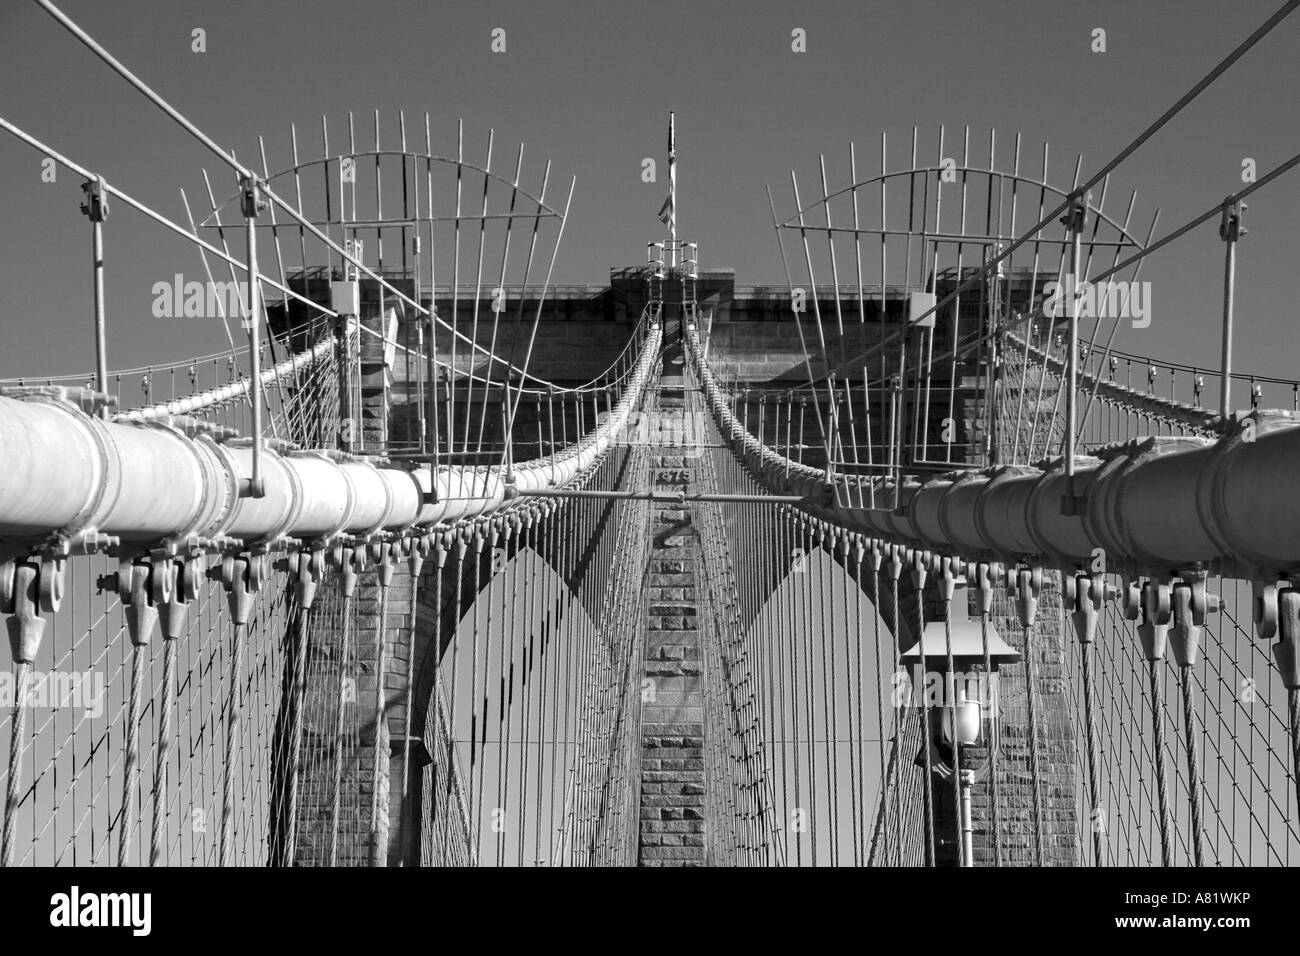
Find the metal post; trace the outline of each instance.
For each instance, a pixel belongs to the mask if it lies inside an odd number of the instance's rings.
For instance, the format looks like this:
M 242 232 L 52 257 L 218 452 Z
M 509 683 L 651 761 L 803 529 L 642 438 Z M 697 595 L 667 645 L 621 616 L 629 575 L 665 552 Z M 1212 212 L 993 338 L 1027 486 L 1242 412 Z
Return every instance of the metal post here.
M 974 771 L 962 769 L 959 774 L 960 784 L 959 788 L 960 802 L 961 854 L 961 867 L 974 867 L 973 850 L 972 793 L 974 778 Z
M 1235 201 L 1225 200 L 1219 237 L 1226 243 L 1225 258 L 1221 373 L 1221 392 L 1220 415 L 1226 419 L 1231 410 L 1232 342 L 1235 272 L 1235 251 L 1237 239 L 1246 234 L 1246 230 L 1240 228 L 1240 218 L 1247 205 L 1239 201 Z
M 94 310 L 97 391 L 107 394 L 108 390 L 108 374 L 106 354 L 106 343 L 104 277 L 103 222 L 109 215 L 106 184 L 101 176 L 97 176 L 92 180 L 85 181 L 82 186 L 85 196 L 80 208 L 92 223 Z M 101 407 L 100 415 L 105 418 L 109 416 L 108 405 Z
M 265 492 L 262 474 L 262 447 L 263 401 L 261 380 L 260 331 L 260 283 L 258 276 L 256 245 L 256 217 L 265 204 L 257 195 L 258 184 L 252 176 L 242 176 L 240 180 L 241 198 L 241 210 L 245 219 L 247 244 L 247 281 L 248 289 L 246 322 L 250 349 L 250 396 L 252 412 L 252 429 L 253 435 L 251 473 L 247 488 L 246 497 L 261 498 Z
M 669 220 L 671 257 L 670 264 L 674 270 L 678 264 L 678 256 L 675 201 L 676 185 L 676 171 L 675 162 L 676 158 L 675 135 L 675 113 L 670 111 L 669 149 L 668 150 L 670 183 L 670 216 Z
M 1067 366 L 1067 400 L 1064 463 L 1066 480 L 1065 495 L 1062 505 L 1062 514 L 1075 515 L 1079 504 L 1074 483 L 1075 468 L 1077 415 L 1078 356 L 1079 349 L 1078 325 L 1081 247 L 1081 239 L 1086 219 L 1087 199 L 1076 198 L 1070 210 L 1061 221 L 1066 227 L 1072 240 L 1071 263 L 1072 287 L 1070 291 Z
M 994 432 L 998 423 L 995 406 L 997 398 L 997 375 L 1001 337 L 1000 332 L 1000 282 L 1002 268 L 1000 263 L 990 276 L 987 310 L 988 322 L 986 330 L 989 335 L 984 371 L 985 393 L 985 433 L 983 445 L 983 465 L 988 466 L 995 464 L 995 449 Z M 1001 243 L 993 249 L 985 248 L 986 267 L 993 253 L 1000 251 Z M 986 348 L 982 342 L 981 351 Z
M 425 411 L 427 430 L 426 435 L 422 437 L 430 457 L 430 463 L 435 476 L 439 460 L 439 450 L 437 389 L 439 380 L 437 364 L 436 324 L 435 319 L 436 312 L 435 287 L 431 278 L 431 289 L 428 322 L 427 364 L 428 390 L 426 397 L 427 405 Z M 431 489 L 436 494 L 436 483 L 431 481 Z

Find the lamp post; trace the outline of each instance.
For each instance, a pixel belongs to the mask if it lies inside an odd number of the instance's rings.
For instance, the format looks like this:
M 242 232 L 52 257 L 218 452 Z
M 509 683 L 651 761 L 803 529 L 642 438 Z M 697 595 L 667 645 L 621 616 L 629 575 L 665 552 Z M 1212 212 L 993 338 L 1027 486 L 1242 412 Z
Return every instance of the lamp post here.
M 955 824 L 960 846 L 959 860 L 962 866 L 974 866 L 973 842 L 972 793 L 975 782 L 987 776 L 1000 743 L 998 684 L 998 670 L 1001 664 L 1018 662 L 1022 655 L 1004 642 L 992 625 L 966 620 L 965 582 L 959 585 L 951 605 L 950 620 L 927 623 L 920 640 L 900 656 L 900 665 L 912 670 L 924 664 L 921 680 L 911 683 L 916 693 L 927 694 L 931 771 L 944 782 L 958 774 Z M 925 753 L 918 752 L 915 764 L 925 767 Z
M 962 749 L 962 755 L 969 759 L 959 762 L 959 821 L 962 848 L 961 861 L 963 866 L 973 866 L 973 844 L 972 791 L 978 773 L 982 777 L 987 771 L 992 759 L 988 756 L 975 768 L 970 765 L 972 750 L 985 743 L 984 724 L 989 725 L 987 746 L 983 747 L 986 756 L 998 745 L 997 733 L 996 702 L 991 699 L 986 708 L 981 700 L 968 700 L 966 687 L 956 690 L 956 700 L 952 709 L 941 711 L 944 725 L 940 742 L 951 751 L 954 746 Z M 990 680 L 990 690 L 996 687 Z M 941 759 L 940 766 L 947 766 Z

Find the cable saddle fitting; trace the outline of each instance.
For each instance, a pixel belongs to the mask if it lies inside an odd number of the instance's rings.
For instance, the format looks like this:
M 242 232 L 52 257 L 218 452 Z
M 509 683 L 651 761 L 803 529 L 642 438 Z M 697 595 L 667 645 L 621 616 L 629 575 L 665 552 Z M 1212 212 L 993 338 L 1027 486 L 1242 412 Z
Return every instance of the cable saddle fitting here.
M 102 177 L 97 175 L 92 179 L 83 182 L 82 187 L 85 197 L 80 205 L 81 212 L 87 216 L 92 223 L 102 223 L 109 217 L 110 209 L 106 184 Z

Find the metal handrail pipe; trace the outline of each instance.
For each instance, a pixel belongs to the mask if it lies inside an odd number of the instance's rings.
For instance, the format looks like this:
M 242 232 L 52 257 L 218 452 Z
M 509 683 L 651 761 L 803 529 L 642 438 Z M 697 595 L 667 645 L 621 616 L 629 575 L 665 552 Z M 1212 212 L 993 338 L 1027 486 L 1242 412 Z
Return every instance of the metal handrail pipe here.
M 828 489 L 824 472 L 781 456 L 744 429 L 705 362 L 696 332 L 689 329 L 685 338 L 707 402 L 721 433 L 755 480 L 773 495 L 795 495 L 808 500 L 797 507 L 825 521 L 884 540 L 974 560 L 996 560 L 1092 568 L 1100 555 L 1111 568 L 1132 567 L 1152 574 L 1215 564 L 1247 574 L 1286 572 L 1300 568 L 1300 498 L 1294 491 L 1300 468 L 1300 414 L 1286 410 L 1256 410 L 1225 423 L 1220 437 L 1155 437 L 1139 439 L 1075 459 L 1074 489 L 1084 499 L 1077 515 L 1063 514 L 1059 504 L 1068 484 L 1062 459 L 1044 468 L 1016 465 L 932 476 L 923 481 L 906 478 L 898 489 L 887 479 L 837 475 Z M 893 503 L 897 490 L 898 508 L 860 508 L 853 503 L 868 500 L 873 489 L 876 501 Z
M 318 449 L 297 450 L 272 440 L 262 450 L 265 493 L 261 498 L 240 497 L 239 490 L 252 474 L 252 440 L 225 438 L 220 427 L 179 416 L 162 416 L 142 421 L 106 421 L 93 414 L 103 400 L 94 393 L 55 386 L 0 389 L 0 540 L 8 551 L 45 546 L 53 540 L 87 540 L 103 535 L 144 550 L 175 539 L 238 540 L 246 547 L 281 547 L 292 541 L 322 543 L 341 535 L 364 538 L 383 532 L 405 532 L 539 505 L 516 492 L 564 487 L 589 472 L 628 427 L 658 361 L 661 330 L 653 328 L 622 397 L 592 432 L 554 456 L 515 464 L 509 477 L 497 467 L 418 464 L 402 468 L 383 460 Z
M 121 412 L 111 416 L 117 421 L 142 421 L 180 415 L 185 415 L 244 396 L 249 392 L 250 378 L 244 377 L 229 384 L 165 402 Z M 260 376 L 263 387 L 270 386 L 302 369 L 310 366 L 321 359 L 333 354 L 335 343 L 333 335 L 326 335 L 312 348 L 288 357 L 272 367 L 263 371 Z

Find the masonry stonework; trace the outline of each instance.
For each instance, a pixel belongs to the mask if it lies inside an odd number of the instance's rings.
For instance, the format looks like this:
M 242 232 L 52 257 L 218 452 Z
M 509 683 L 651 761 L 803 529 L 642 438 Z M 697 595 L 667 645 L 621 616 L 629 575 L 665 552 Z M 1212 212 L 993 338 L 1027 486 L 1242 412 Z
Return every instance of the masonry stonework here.
M 647 626 L 645 637 L 645 687 L 650 693 L 643 693 L 641 735 L 642 756 L 639 865 L 646 867 L 705 866 L 706 793 L 704 763 L 704 708 L 698 598 L 699 539 L 687 510 L 657 501 L 652 526 Z M 652 473 L 657 490 L 686 492 L 693 477 L 690 458 L 679 453 L 652 456 Z M 661 427 L 683 429 L 685 424 L 672 419 L 685 416 L 681 377 L 666 363 L 656 420 Z
M 319 861 L 337 838 L 339 862 L 411 865 L 419 861 L 422 766 L 429 758 L 422 743 L 426 688 L 419 685 L 420 661 L 411 662 L 408 633 L 410 578 L 400 568 L 390 593 L 382 676 L 378 672 L 378 589 L 369 573 L 358 584 L 347 674 L 342 674 L 340 634 L 321 634 L 310 650 L 306 731 L 300 773 L 299 856 Z M 699 593 L 700 545 L 688 511 L 671 503 L 656 502 L 648 579 L 644 677 L 652 694 L 642 702 L 639 865 L 657 867 L 706 865 L 705 835 L 709 801 L 705 779 Z M 1047 574 L 1032 643 L 1045 864 L 1069 865 L 1078 859 L 1076 743 L 1064 683 L 1064 654 L 1074 652 L 1068 630 L 1062 627 L 1058 579 Z M 751 374 L 754 381 L 778 381 L 790 374 L 797 336 L 793 325 L 783 321 L 778 295 L 767 308 L 755 294 L 744 296 L 719 273 L 712 335 L 716 360 Z M 1025 688 L 1025 662 L 1002 667 L 1001 752 L 998 763 L 998 824 L 1003 864 L 1035 863 Z M 633 293 L 642 279 L 632 275 L 598 296 L 576 292 L 562 298 L 563 314 L 544 321 L 538 373 L 551 378 L 579 353 L 599 363 L 619 347 L 639 306 Z M 355 412 L 363 447 L 376 448 L 409 425 L 410 409 L 400 360 L 395 368 L 386 361 L 381 338 L 367 334 L 361 350 Z M 962 456 L 981 453 L 987 437 L 981 382 L 977 377 L 960 380 L 956 434 Z M 933 576 L 919 596 L 905 569 L 899 586 L 900 651 L 912 646 L 921 618 L 940 621 L 942 610 Z M 340 811 L 340 834 L 332 837 L 333 739 L 342 676 L 355 680 L 355 700 L 345 708 L 344 787 L 352 803 Z M 978 864 L 992 863 L 992 789 L 987 779 L 974 787 L 975 856 Z M 662 454 L 651 459 L 657 489 L 684 492 L 696 478 L 688 455 Z M 665 419 L 684 414 L 680 366 L 665 364 L 658 412 Z M 992 622 L 1007 643 L 1024 653 L 1025 636 L 1008 601 L 996 603 Z M 455 582 L 444 580 L 441 609 L 428 606 L 434 589 L 430 576 L 421 592 L 421 634 L 449 610 Z M 942 784 L 935 787 L 938 828 L 955 833 L 955 813 Z M 869 590 L 885 622 L 894 614 L 886 575 Z M 938 848 L 941 862 L 951 862 L 956 848 L 946 835 Z M 411 734 L 408 738 L 407 698 L 413 678 L 416 683 Z M 367 325 L 382 332 L 378 310 L 368 309 Z M 471 580 L 465 594 L 466 611 L 477 588 Z M 380 681 L 384 685 L 383 721 L 377 702 Z M 548 362 L 550 337 L 559 352 Z M 576 421 L 557 429 L 573 435 Z M 905 304 L 890 297 L 890 312 Z

